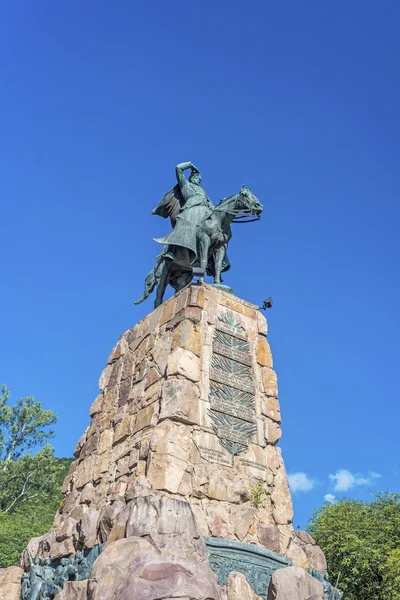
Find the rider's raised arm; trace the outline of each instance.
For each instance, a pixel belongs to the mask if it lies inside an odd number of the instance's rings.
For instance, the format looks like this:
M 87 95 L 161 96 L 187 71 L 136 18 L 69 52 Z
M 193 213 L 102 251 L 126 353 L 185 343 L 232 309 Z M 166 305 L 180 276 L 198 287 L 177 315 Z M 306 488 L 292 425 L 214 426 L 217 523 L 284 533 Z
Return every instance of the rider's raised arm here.
M 187 199 L 187 194 L 188 182 L 184 175 L 184 170 L 186 170 L 192 167 L 192 163 L 190 161 L 182 163 L 181 163 L 176 166 L 176 175 L 178 183 L 180 187 L 181 192 L 185 200 Z

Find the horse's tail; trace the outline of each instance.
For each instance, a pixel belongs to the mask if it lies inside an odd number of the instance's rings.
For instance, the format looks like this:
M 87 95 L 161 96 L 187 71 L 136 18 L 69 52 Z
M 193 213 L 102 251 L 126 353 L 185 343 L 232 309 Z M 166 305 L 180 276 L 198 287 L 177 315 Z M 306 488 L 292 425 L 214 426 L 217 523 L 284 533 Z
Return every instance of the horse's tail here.
M 155 268 L 150 271 L 145 280 L 145 287 L 143 295 L 136 301 L 134 303 L 135 305 L 139 304 L 145 300 L 151 294 L 155 287 L 157 283 L 156 277 L 155 274 Z

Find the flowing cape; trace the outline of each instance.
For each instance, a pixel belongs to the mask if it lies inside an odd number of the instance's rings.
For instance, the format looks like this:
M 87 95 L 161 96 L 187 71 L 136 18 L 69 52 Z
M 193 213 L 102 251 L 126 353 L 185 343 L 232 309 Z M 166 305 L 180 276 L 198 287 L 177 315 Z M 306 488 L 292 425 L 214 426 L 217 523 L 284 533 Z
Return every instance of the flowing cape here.
M 177 184 L 164 195 L 160 202 L 157 206 L 152 212 L 152 214 L 158 215 L 164 218 L 170 218 L 171 220 L 172 227 L 175 227 L 176 218 L 180 210 L 184 203 L 184 200 L 181 193 L 180 188 L 178 184 Z

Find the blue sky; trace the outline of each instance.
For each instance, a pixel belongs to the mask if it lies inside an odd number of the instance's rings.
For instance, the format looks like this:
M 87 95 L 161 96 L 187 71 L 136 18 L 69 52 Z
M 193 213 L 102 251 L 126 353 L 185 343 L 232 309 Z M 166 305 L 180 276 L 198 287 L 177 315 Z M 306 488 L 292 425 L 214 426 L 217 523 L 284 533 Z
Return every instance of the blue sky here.
M 189 159 L 201 168 L 204 187 L 214 202 L 237 191 L 243 183 L 250 185 L 265 207 L 262 221 L 235 228 L 230 250 L 232 268 L 225 280 L 242 297 L 257 304 L 271 294 L 275 304 L 268 314 L 271 344 L 279 380 L 283 425 L 281 445 L 294 492 L 295 524 L 302 526 L 327 495 L 367 498 L 373 489 L 399 490 L 399 290 L 398 263 L 400 124 L 398 2 L 247 1 L 204 1 L 195 5 L 171 1 L 28 1 L 0 3 L 0 181 L 2 245 L 1 343 L 0 380 L 10 386 L 14 397 L 32 395 L 59 414 L 55 444 L 57 455 L 68 457 L 89 420 L 88 409 L 97 392 L 97 379 L 118 336 L 151 309 L 151 301 L 134 307 L 158 248 L 151 238 L 168 233 L 168 223 L 151 215 L 151 209 L 174 183 L 174 165 Z

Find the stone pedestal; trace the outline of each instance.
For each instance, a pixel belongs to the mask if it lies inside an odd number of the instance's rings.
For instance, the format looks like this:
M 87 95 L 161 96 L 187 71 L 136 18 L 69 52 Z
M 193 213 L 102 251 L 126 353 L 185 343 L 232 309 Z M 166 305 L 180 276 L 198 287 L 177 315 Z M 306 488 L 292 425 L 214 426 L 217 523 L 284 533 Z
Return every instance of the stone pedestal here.
M 75 460 L 63 485 L 64 501 L 56 516 L 53 529 L 47 534 L 30 542 L 31 553 L 50 557 L 54 562 L 81 549 L 87 551 L 102 544 L 110 548 L 104 556 L 112 555 L 111 545 L 130 539 L 136 550 L 127 552 L 127 561 L 147 555 L 206 564 L 212 548 L 204 546 L 206 538 L 223 538 L 230 552 L 243 542 L 260 548 L 257 559 L 277 553 L 284 556 L 296 541 L 292 525 L 293 510 L 286 473 L 280 450 L 276 445 L 281 436 L 277 383 L 268 342 L 266 319 L 257 307 L 208 284 L 189 286 L 168 300 L 121 336 L 113 350 L 99 381 L 100 392 L 90 408 L 91 422 L 75 448 Z M 278 565 L 282 567 L 291 562 L 283 558 Z M 89 589 L 96 589 L 97 582 L 89 582 Z M 241 552 L 235 568 L 248 550 Z
M 126 531 L 113 529 L 119 513 L 146 489 L 190 503 L 199 534 L 248 542 L 285 554 L 292 534 L 292 503 L 280 449 L 275 446 L 281 435 L 277 383 L 268 342 L 266 320 L 257 307 L 209 285 L 191 285 L 167 301 L 120 337 L 99 380 L 100 393 L 90 408 L 91 423 L 75 448 L 76 458 L 64 483 L 65 502 L 56 517 L 54 537 L 49 549 L 52 559 L 67 555 L 81 547 L 90 548 L 99 543 L 126 535 Z

